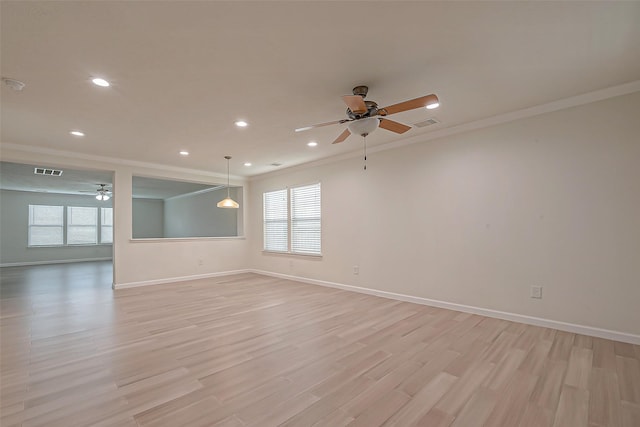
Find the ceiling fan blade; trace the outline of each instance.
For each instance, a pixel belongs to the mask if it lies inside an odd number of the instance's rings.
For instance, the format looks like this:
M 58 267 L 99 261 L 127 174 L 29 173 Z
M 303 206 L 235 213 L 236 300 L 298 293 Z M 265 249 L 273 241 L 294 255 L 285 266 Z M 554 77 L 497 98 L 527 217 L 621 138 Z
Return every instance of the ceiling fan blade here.
M 379 115 L 386 116 L 384 115 L 389 115 L 418 108 L 425 107 L 432 104 L 438 103 L 438 98 L 435 94 L 431 94 L 422 97 L 410 100 L 395 104 L 379 109 Z
M 340 124 L 349 121 L 348 119 L 340 119 L 342 120 L 338 120 L 324 123 L 316 124 L 304 127 L 298 128 L 295 129 L 295 132 L 299 132 L 309 130 L 315 128 L 331 125 L 336 124 Z
M 391 120 L 387 119 L 380 119 L 379 127 L 383 128 L 390 131 L 400 134 L 404 133 L 412 128 L 407 125 Z
M 342 97 L 342 98 L 345 103 L 352 112 L 356 114 L 362 114 L 367 112 L 367 107 L 362 96 L 358 95 L 346 95 Z
M 349 137 L 351 133 L 350 133 L 349 129 L 345 129 L 343 133 L 342 133 L 334 140 L 332 144 L 335 144 L 343 142 L 343 141 Z

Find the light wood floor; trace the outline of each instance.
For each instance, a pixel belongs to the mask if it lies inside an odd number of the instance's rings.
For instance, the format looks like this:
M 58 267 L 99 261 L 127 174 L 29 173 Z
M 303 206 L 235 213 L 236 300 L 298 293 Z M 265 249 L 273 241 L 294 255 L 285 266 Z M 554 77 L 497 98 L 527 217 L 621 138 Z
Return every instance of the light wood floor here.
M 250 274 L 111 292 L 109 264 L 88 263 L 70 267 L 3 268 L 1 295 L 1 426 L 50 426 L 381 426 L 586 426 L 640 426 L 640 347 L 611 341 L 456 312 Z

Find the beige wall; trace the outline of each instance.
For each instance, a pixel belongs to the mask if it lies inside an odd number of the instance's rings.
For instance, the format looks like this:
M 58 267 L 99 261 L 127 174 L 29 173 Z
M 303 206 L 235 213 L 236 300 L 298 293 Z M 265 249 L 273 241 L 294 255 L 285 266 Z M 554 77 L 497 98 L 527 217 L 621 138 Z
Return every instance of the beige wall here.
M 628 95 L 479 130 L 370 154 L 366 173 L 359 158 L 289 170 L 251 180 L 249 201 L 250 265 L 256 269 L 524 315 L 640 335 L 640 139 L 640 93 Z M 323 257 L 319 259 L 262 253 L 262 192 L 316 181 L 322 182 L 323 226 Z M 543 300 L 528 297 L 531 285 L 543 286 Z M 346 143 L 360 144 L 355 137 Z M 360 275 L 352 274 L 357 264 Z

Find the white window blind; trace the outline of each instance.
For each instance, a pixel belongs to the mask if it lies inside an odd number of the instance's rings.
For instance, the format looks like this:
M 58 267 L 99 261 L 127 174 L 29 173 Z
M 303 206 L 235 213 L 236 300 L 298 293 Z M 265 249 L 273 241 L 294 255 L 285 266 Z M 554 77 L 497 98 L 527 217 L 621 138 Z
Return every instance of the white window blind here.
M 101 217 L 100 222 L 100 243 L 113 243 L 113 208 L 100 208 L 100 213 Z
M 291 253 L 314 254 L 321 254 L 321 200 L 320 183 L 317 184 L 291 188 L 290 192 L 291 196 Z
M 264 243 L 264 250 L 269 251 L 288 252 L 288 204 L 287 189 L 263 193 Z
M 321 198 L 320 183 L 311 185 L 297 187 L 263 193 L 264 225 L 264 250 L 300 254 L 321 255 Z
M 64 241 L 63 230 L 64 232 L 64 215 L 63 206 L 29 205 L 29 219 L 28 242 L 28 246 L 48 246 L 63 245 Z
M 98 224 L 97 207 L 77 207 L 67 206 L 67 244 L 97 244 L 97 226 Z

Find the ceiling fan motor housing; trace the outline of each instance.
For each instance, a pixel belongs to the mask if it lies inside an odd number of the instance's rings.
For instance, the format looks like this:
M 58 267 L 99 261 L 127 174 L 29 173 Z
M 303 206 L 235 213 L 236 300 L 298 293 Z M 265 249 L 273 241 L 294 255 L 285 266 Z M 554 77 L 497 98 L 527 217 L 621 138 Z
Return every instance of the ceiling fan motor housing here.
M 372 101 L 364 101 L 367 108 L 367 112 L 360 114 L 353 113 L 348 107 L 346 113 L 349 118 L 355 120 L 360 119 L 366 117 L 371 117 L 377 115 L 378 111 L 378 106 L 376 102 Z

